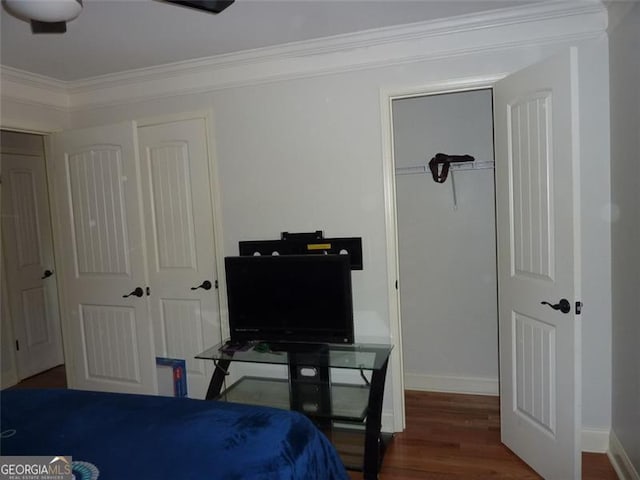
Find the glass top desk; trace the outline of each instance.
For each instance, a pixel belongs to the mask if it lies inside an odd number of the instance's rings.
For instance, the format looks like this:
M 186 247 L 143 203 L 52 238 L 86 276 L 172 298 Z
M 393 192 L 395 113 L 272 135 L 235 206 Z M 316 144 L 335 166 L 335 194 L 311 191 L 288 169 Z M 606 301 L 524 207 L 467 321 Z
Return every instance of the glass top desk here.
M 392 435 L 381 434 L 381 419 L 386 373 L 389 357 L 393 347 L 385 344 L 313 344 L 303 343 L 277 344 L 256 343 L 239 348 L 226 348 L 220 343 L 197 355 L 196 358 L 214 361 L 215 367 L 206 396 L 209 401 L 213 399 L 268 406 L 299 411 L 309 417 L 323 430 L 336 446 L 347 468 L 363 471 L 365 480 L 376 479 L 386 446 Z M 283 365 L 288 367 L 289 379 L 280 379 L 244 376 L 222 392 L 222 387 L 230 366 L 234 362 Z M 331 381 L 331 369 L 342 369 L 358 371 L 366 384 L 354 384 L 336 383 Z M 341 450 L 340 441 L 348 445 L 349 454 Z M 353 442 L 362 446 L 354 453 Z M 335 425 L 345 425 L 352 428 L 341 429 Z M 369 381 L 364 372 L 371 372 Z

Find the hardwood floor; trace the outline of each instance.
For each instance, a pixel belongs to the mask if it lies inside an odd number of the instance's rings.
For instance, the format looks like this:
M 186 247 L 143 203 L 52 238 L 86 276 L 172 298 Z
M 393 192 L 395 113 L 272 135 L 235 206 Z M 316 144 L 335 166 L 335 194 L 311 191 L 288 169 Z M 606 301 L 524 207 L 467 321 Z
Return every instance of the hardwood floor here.
M 464 480 L 503 479 L 525 480 L 542 478 L 500 442 L 499 397 L 406 391 L 406 431 L 396 435 L 386 453 L 380 475 L 380 480 Z M 605 454 L 583 453 L 583 480 L 617 480 L 616 474 Z M 66 388 L 65 366 L 60 366 L 21 382 L 12 388 Z M 363 478 L 361 473 L 349 471 L 352 480 Z
M 386 453 L 380 475 L 380 480 L 415 480 L 419 479 L 446 480 L 515 479 L 522 480 L 542 478 L 500 442 L 499 397 L 406 391 L 406 431 L 396 435 Z M 584 453 L 583 458 L 583 480 L 616 480 L 617 476 L 606 455 Z M 362 475 L 358 472 L 349 472 L 352 479 L 361 479 Z
M 67 388 L 65 365 L 61 365 L 23 380 L 11 388 L 16 389 L 41 388 Z

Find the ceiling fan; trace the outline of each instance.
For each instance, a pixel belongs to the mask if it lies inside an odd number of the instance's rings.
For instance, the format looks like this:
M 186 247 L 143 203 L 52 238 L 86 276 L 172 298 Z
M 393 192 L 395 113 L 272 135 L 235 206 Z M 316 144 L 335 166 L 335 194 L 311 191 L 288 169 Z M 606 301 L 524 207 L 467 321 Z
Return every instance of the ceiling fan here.
M 3 0 L 4 5 L 8 11 L 19 18 L 30 22 L 32 33 L 36 34 L 45 33 L 66 33 L 66 23 L 76 18 L 82 10 L 82 0 Z M 216 14 L 222 12 L 236 0 L 159 0 L 164 2 L 188 7 L 199 10 Z

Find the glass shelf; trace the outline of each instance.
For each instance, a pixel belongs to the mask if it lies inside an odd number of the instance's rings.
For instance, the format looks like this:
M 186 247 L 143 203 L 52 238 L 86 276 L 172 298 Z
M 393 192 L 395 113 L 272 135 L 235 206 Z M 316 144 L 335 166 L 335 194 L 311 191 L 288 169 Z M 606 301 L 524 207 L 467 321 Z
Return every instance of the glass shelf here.
M 219 395 L 217 399 L 227 401 L 255 405 L 261 405 L 284 409 L 291 409 L 290 402 L 290 385 L 288 380 L 245 376 L 236 382 Z M 365 386 L 342 384 L 330 384 L 330 409 L 306 410 L 300 410 L 310 417 L 331 419 L 336 421 L 357 422 L 363 422 L 366 416 L 369 394 L 369 388 Z
M 233 361 L 251 363 L 274 364 L 286 365 L 311 363 L 328 367 L 361 370 L 373 370 L 381 368 L 387 360 L 392 349 L 392 345 L 376 344 L 352 344 L 348 345 L 338 344 L 300 344 L 299 348 L 294 344 L 281 345 L 277 343 L 268 344 L 264 343 L 248 344 L 244 350 L 228 351 L 223 349 L 223 344 L 216 345 L 197 355 L 196 358 L 216 361 Z M 277 350 L 284 347 L 290 351 Z

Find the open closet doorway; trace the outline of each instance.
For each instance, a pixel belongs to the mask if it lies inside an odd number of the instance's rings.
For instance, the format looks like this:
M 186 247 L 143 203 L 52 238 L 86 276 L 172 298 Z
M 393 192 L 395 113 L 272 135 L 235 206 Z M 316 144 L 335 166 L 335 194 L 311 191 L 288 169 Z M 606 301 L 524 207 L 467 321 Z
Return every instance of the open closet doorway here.
M 392 106 L 400 295 L 405 390 L 413 390 L 492 395 L 499 395 L 496 245 L 492 89 L 484 89 L 429 95 L 412 95 L 393 99 Z
M 0 170 L 2 177 L 2 196 L 1 200 L 2 222 L 2 348 L 3 356 L 2 389 L 22 380 L 64 363 L 58 300 L 56 269 L 54 263 L 52 231 L 45 161 L 44 138 L 40 135 L 2 130 L 1 135 L 1 147 Z

